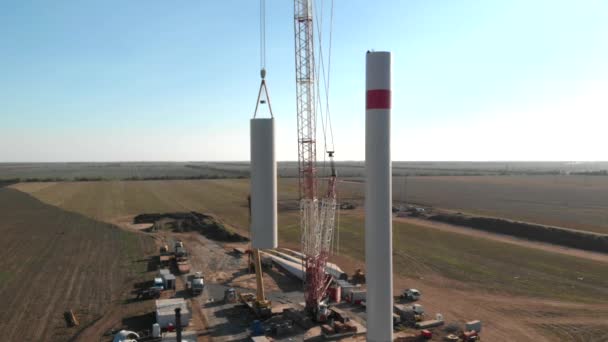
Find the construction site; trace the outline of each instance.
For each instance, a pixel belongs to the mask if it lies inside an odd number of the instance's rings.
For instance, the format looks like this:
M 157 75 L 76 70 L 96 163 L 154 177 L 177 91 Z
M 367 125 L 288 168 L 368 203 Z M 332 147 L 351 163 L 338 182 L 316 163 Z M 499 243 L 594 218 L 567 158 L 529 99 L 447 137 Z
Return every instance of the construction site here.
M 393 209 L 390 146 L 391 128 L 391 52 L 366 52 L 365 244 L 365 270 L 358 269 L 352 274 L 345 273 L 338 264 L 329 262 L 336 233 L 336 213 L 339 207 L 347 209 L 349 204 L 338 203 L 337 188 L 338 173 L 334 161 L 335 149 L 329 105 L 329 58 L 315 51 L 315 44 L 321 45 L 321 29 L 315 25 L 315 7 L 312 0 L 294 0 L 294 24 L 297 125 L 300 244 L 297 249 L 278 248 L 277 165 L 275 153 L 275 121 L 266 80 L 266 3 L 260 0 L 260 85 L 250 128 L 250 194 L 248 198 L 250 241 L 223 243 L 227 238 L 208 238 L 193 234 L 181 236 L 179 232 L 194 230 L 208 236 L 214 224 L 204 214 L 194 213 L 137 216 L 134 223 L 151 225 L 145 229 L 159 241 L 158 272 L 149 287 L 141 288 L 137 295 L 138 300 L 155 300 L 154 322 L 149 329 L 138 331 L 121 330 L 113 336 L 113 342 L 130 341 L 197 341 L 201 335 L 220 341 L 278 341 L 367 340 L 372 342 L 434 340 L 470 342 L 480 340 L 482 324 L 479 319 L 445 325 L 446 317 L 440 312 L 425 311 L 422 290 L 412 288 L 400 289 L 400 295 L 393 297 L 392 232 Z M 321 122 L 323 151 L 317 151 L 317 122 Z M 318 162 L 318 153 L 323 153 L 323 162 Z
M 349 275 L 336 264 L 325 261 L 323 286 L 319 301 L 310 309 L 306 307 L 306 297 L 303 287 L 307 276 L 303 266 L 305 255 L 290 248 L 256 249 L 248 242 L 228 242 L 208 238 L 196 231 L 159 228 L 160 224 L 144 225 L 147 234 L 154 234 L 160 246 L 153 264 L 158 268 L 157 275 L 137 291 L 134 300 L 154 302 L 154 312 L 129 323 L 108 337 L 108 341 L 317 341 L 329 340 L 365 341 L 367 330 L 367 284 L 365 271 L 358 269 Z M 425 311 L 422 290 L 409 288 L 400 290 L 401 294 L 392 298 L 392 324 L 395 341 L 443 340 L 448 341 L 474 341 L 480 339 L 481 323 L 478 319 L 467 322 L 446 321 L 442 314 Z M 166 224 L 180 225 L 180 220 L 160 219 Z M 183 213 L 172 217 L 186 217 L 189 213 Z
M 8 241 L 0 253 L 0 299 L 7 312 L 0 313 L 0 329 L 9 340 L 135 342 L 249 341 L 254 342 L 331 341 L 409 342 L 422 341 L 605 341 L 608 311 L 606 207 L 608 192 L 607 171 L 570 164 L 568 171 L 554 170 L 552 165 L 480 165 L 452 163 L 444 167 L 433 162 L 393 163 L 392 152 L 408 153 L 410 146 L 391 144 L 399 132 L 392 115 L 394 104 L 403 100 L 393 95 L 403 84 L 396 53 L 375 45 L 353 57 L 365 89 L 345 97 L 363 99 L 356 123 L 364 134 L 355 148 L 334 137 L 334 126 L 352 127 L 332 119 L 331 80 L 334 0 L 294 0 L 289 19 L 294 34 L 288 45 L 267 49 L 267 27 L 277 31 L 265 0 L 259 0 L 259 70 L 252 70 L 257 88 L 236 90 L 251 94 L 251 107 L 243 108 L 238 121 L 249 129 L 248 145 L 237 141 L 239 152 L 250 157 L 245 161 L 218 162 L 130 163 L 2 166 L 0 176 L 0 233 Z M 270 55 L 285 49 L 295 61 L 288 74 L 291 83 L 271 83 L 273 71 L 286 69 Z M 294 114 L 273 112 L 271 91 L 292 86 L 296 95 L 279 99 L 295 108 Z M 277 162 L 285 138 L 298 144 L 286 161 Z M 159 137 L 180 141 L 180 132 L 165 125 Z M 363 161 L 351 161 L 340 153 L 350 148 L 365 156 Z M 96 168 L 117 173 L 101 179 Z M 222 140 L 208 132 L 201 140 Z M 415 149 L 425 149 L 426 139 Z M 365 42 L 375 41 L 376 31 Z

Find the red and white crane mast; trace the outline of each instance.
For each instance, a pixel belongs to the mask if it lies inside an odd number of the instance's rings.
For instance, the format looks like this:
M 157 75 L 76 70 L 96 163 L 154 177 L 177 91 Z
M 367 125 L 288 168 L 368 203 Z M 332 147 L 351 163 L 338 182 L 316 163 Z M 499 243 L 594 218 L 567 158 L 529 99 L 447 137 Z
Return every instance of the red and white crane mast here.
M 295 61 L 296 77 L 297 126 L 298 136 L 298 156 L 301 240 L 303 257 L 303 266 L 305 270 L 305 297 L 306 309 L 312 313 L 318 313 L 319 305 L 324 296 L 328 283 L 328 279 L 325 273 L 325 268 L 329 254 L 335 221 L 336 202 L 335 187 L 335 181 L 336 175 L 333 160 L 333 151 L 328 151 L 331 169 L 326 195 L 319 201 L 317 197 L 316 122 L 315 102 L 317 102 L 315 70 L 313 10 L 312 0 L 294 0 Z
M 297 114 L 299 181 L 300 199 L 316 200 L 316 179 L 316 147 L 315 76 L 314 43 L 313 36 L 312 1 L 306 0 L 294 0 L 295 22 L 294 20 L 295 38 L 296 93 Z

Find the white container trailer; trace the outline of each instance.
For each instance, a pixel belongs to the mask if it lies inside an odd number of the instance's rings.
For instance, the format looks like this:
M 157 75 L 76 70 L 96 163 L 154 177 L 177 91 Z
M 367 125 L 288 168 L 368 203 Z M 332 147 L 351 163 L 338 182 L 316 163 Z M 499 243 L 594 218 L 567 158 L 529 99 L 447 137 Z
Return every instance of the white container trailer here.
M 365 301 L 367 292 L 366 290 L 361 290 L 357 289 L 359 290 L 351 290 L 347 297 L 347 301 L 351 303 L 352 304 L 361 304 L 361 302 Z
M 341 288 L 341 295 L 342 299 L 346 300 L 351 291 L 355 290 L 359 290 L 362 286 L 358 284 L 356 285 L 344 280 L 339 280 L 336 282 Z
M 166 289 L 175 289 L 176 285 L 176 278 L 173 274 L 169 273 L 170 274 L 164 274 L 161 276 L 163 280 L 165 290 Z
M 156 319 L 161 328 L 167 328 L 169 324 L 176 325 L 175 314 L 175 308 L 181 308 L 181 320 L 182 326 L 188 326 L 192 316 L 192 315 L 184 299 L 182 298 L 175 298 L 173 299 L 168 299 L 156 300 Z
M 465 323 L 465 331 L 469 331 L 473 330 L 477 332 L 481 332 L 482 324 L 480 320 L 473 320 L 475 321 L 470 321 Z

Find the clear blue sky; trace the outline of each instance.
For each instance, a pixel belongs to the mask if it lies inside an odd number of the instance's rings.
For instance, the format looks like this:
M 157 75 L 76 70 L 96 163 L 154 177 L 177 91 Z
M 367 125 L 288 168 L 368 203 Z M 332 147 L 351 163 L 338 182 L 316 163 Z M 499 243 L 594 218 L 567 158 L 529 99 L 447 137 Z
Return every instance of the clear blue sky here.
M 0 1 L 0 161 L 216 160 L 248 160 L 248 131 L 259 83 L 258 0 L 187 1 L 27 1 Z M 608 122 L 608 1 L 503 0 L 487 1 L 394 1 L 336 0 L 330 98 L 338 160 L 360 160 L 364 158 L 364 69 L 366 49 L 393 51 L 393 160 L 607 160 L 606 133 Z M 292 0 L 267 0 L 267 76 L 278 127 L 278 159 L 297 160 L 296 143 L 293 19 Z

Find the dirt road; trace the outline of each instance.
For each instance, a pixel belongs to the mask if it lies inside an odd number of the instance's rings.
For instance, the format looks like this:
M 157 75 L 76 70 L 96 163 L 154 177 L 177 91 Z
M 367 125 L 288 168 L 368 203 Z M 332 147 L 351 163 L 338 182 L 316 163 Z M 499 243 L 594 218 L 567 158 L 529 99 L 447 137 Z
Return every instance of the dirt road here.
M 547 243 L 538 242 L 527 240 L 505 235 L 488 232 L 462 226 L 458 226 L 424 219 L 408 217 L 396 217 L 394 220 L 415 225 L 438 230 L 445 231 L 502 242 L 541 250 L 556 253 L 592 260 L 608 263 L 608 254 L 598 253 L 560 246 Z
M 608 323 L 601 317 L 608 317 L 608 304 L 587 304 L 537 299 L 484 292 L 469 285 L 441 277 L 430 272 L 421 279 L 396 276 L 394 280 L 395 296 L 404 288 L 413 287 L 421 289 L 424 295 L 421 301 L 430 317 L 439 312 L 443 314 L 448 324 L 454 322 L 460 325 L 469 320 L 478 319 L 482 320 L 484 325 L 483 338 L 490 341 L 604 341 L 607 335 L 601 331 L 608 331 Z M 192 254 L 192 263 L 194 268 L 203 270 L 209 277 L 210 283 L 255 289 L 255 279 L 245 272 L 246 258 L 237 258 L 231 253 L 234 243 L 228 246 L 219 244 L 195 233 L 173 234 L 182 239 Z M 200 305 L 209 323 L 208 336 L 216 340 L 230 340 L 230 326 L 223 316 L 211 317 L 217 311 L 228 313 L 221 305 L 213 309 L 214 305 L 201 301 Z M 286 275 L 267 272 L 264 277 L 266 288 L 279 289 L 285 292 L 299 289 L 299 284 Z M 340 266 L 349 272 L 363 266 L 361 262 L 347 257 L 338 257 Z M 241 328 L 234 330 L 236 336 L 240 336 L 241 330 L 248 324 L 243 316 Z M 220 291 L 216 289 L 213 300 L 218 300 L 221 295 Z
M 600 318 L 608 316 L 608 305 L 582 304 L 569 302 L 546 300 L 484 292 L 467 284 L 441 277 L 430 270 L 424 277 L 415 278 L 395 276 L 394 281 L 395 296 L 404 288 L 413 287 L 419 288 L 423 293 L 423 298 L 420 302 L 425 308 L 430 317 L 439 312 L 443 314 L 448 324 L 453 322 L 461 325 L 467 320 L 480 319 L 483 323 L 483 339 L 491 341 L 604 341 L 607 336 L 603 331 L 608 331 L 608 324 Z M 163 232 L 155 234 L 158 239 L 170 242 L 181 238 L 190 254 L 193 271 L 202 271 L 209 285 L 202 296 L 193 299 L 193 307 L 202 318 L 204 327 L 199 337 L 200 340 L 228 341 L 245 335 L 251 319 L 241 312 L 221 303 L 222 290 L 227 286 L 255 290 L 255 280 L 253 275 L 247 272 L 247 256 L 237 256 L 233 251 L 233 247 L 246 247 L 246 244 L 222 244 L 208 239 L 197 233 L 176 233 Z M 300 285 L 287 275 L 274 270 L 264 274 L 265 286 L 269 292 L 280 290 L 286 293 L 300 289 Z M 354 269 L 364 266 L 362 262 L 348 257 L 343 256 L 332 259 L 351 274 Z M 461 227 L 452 227 L 427 221 L 410 219 L 412 223 L 432 229 L 448 229 L 461 232 Z M 472 230 L 471 234 L 484 234 Z M 523 243 L 526 241 L 513 241 L 513 243 Z
M 442 277 L 430 271 L 421 278 L 394 276 L 394 295 L 398 296 L 403 289 L 416 288 L 422 291 L 423 297 L 419 303 L 423 305 L 427 314 L 432 318 L 437 313 L 442 313 L 447 324 L 455 323 L 461 326 L 467 321 L 479 319 L 483 322 L 482 339 L 488 341 L 537 341 L 541 342 L 560 341 L 600 342 L 608 341 L 608 322 L 603 318 L 608 316 L 608 304 L 591 304 L 539 299 L 529 297 L 487 292 L 464 283 Z M 364 262 L 343 256 L 332 259 L 351 275 L 356 268 L 364 268 Z

